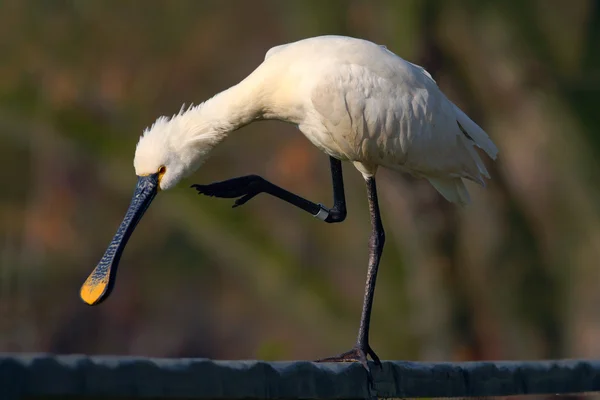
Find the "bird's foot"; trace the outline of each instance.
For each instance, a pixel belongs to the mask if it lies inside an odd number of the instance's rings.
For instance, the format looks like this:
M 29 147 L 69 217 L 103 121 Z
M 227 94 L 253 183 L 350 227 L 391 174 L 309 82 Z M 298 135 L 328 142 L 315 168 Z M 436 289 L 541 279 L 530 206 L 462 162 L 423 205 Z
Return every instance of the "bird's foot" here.
M 233 206 L 234 208 L 244 204 L 255 196 L 263 191 L 264 183 L 266 182 L 262 177 L 255 175 L 249 175 L 204 185 L 196 184 L 191 185 L 191 187 L 196 189 L 199 194 L 203 194 L 207 196 L 222 198 L 237 198 Z
M 379 358 L 376 354 L 371 348 L 368 344 L 364 345 L 358 345 L 351 350 L 341 354 L 337 356 L 329 357 L 317 360 L 314 362 L 360 362 L 363 366 L 366 369 L 369 381 L 372 385 L 372 377 L 370 367 L 368 361 L 367 356 L 371 356 L 376 366 L 381 366 L 381 362 Z

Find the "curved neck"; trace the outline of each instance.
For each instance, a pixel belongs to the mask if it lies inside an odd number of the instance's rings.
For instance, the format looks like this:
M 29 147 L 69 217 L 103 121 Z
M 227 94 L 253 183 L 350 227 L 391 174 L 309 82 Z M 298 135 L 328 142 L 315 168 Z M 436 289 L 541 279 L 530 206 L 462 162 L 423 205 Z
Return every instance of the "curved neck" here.
M 145 140 L 150 140 L 159 148 L 168 147 L 169 151 L 185 161 L 187 170 L 199 164 L 206 156 L 211 149 L 227 137 L 229 133 L 238 129 L 256 120 L 264 118 L 270 93 L 263 74 L 257 76 L 256 71 L 239 83 L 217 94 L 211 98 L 195 106 L 182 110 L 171 118 L 161 117 L 144 133 Z
M 150 129 L 147 136 L 157 142 L 157 147 L 167 147 L 172 154 L 176 154 L 179 161 L 184 164 L 184 169 L 190 173 L 194 170 L 204 161 L 211 149 L 224 140 L 230 133 L 255 120 L 263 118 L 265 94 L 259 80 L 247 78 L 241 82 L 219 93 L 202 103 L 184 110 L 170 118 L 160 117 Z
M 205 132 L 212 131 L 216 133 L 225 134 L 238 129 L 248 124 L 254 120 L 261 118 L 262 114 L 262 97 L 259 90 L 245 80 L 223 91 L 188 111 L 193 114 L 194 120 L 198 121 L 197 127 Z

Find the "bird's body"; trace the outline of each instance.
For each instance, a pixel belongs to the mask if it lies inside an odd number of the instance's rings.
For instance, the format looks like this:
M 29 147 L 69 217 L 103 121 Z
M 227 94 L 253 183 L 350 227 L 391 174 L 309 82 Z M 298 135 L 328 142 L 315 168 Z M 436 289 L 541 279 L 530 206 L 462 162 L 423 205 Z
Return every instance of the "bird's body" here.
M 365 40 L 338 36 L 321 36 L 274 47 L 267 52 L 264 61 L 244 80 L 198 105 L 184 110 L 170 118 L 161 117 L 143 134 L 137 146 L 134 163 L 139 180 L 128 214 L 100 263 L 82 288 L 82 297 L 88 304 L 97 304 L 110 294 L 118 260 L 128 237 L 159 188 L 168 189 L 193 172 L 206 160 L 211 149 L 233 132 L 256 120 L 273 119 L 295 124 L 315 146 L 330 156 L 335 206 L 328 208 L 305 199 L 256 176 L 248 176 L 206 185 L 193 185 L 200 193 L 215 197 L 237 198 L 235 206 L 243 205 L 259 193 L 270 194 L 310 213 L 327 223 L 342 222 L 346 214 L 341 161 L 351 161 L 366 180 L 373 230 L 371 235 L 368 279 L 357 345 L 353 350 L 331 360 L 359 360 L 366 366 L 366 354 L 378 360 L 368 343 L 369 321 L 377 270 L 385 239 L 377 202 L 375 175 L 380 166 L 426 178 L 449 202 L 466 203 L 470 199 L 462 179 L 469 179 L 482 184 L 489 174 L 474 147 L 480 147 L 492 158 L 496 157 L 497 149 L 486 133 L 443 94 L 433 79 L 423 68 L 404 60 L 384 47 Z
M 338 36 L 321 36 L 275 47 L 267 52 L 264 61 L 245 80 L 205 102 L 167 120 L 162 118 L 146 135 L 151 136 L 156 131 L 167 130 L 162 125 L 170 125 L 170 129 L 189 141 L 201 134 L 213 135 L 216 143 L 233 130 L 258 119 L 275 119 L 295 124 L 314 145 L 327 154 L 339 160 L 352 162 L 365 177 L 375 175 L 378 166 L 406 172 L 428 179 L 450 201 L 461 203 L 468 202 L 468 194 L 461 178 L 465 178 L 483 184 L 483 177 L 489 177 L 485 166 L 473 146 L 478 146 L 494 159 L 498 151 L 487 134 L 444 95 L 430 75 L 422 68 L 403 59 L 381 46 L 365 40 Z M 148 173 L 156 167 L 151 163 Z
M 267 54 L 265 61 L 256 72 L 262 75 L 264 69 L 268 77 L 271 70 L 284 71 L 277 79 L 284 82 L 285 93 L 277 97 L 287 99 L 287 110 L 296 110 L 294 116 L 285 112 L 274 117 L 293 121 L 312 143 L 326 153 L 338 159 L 352 162 L 366 176 L 374 175 L 378 166 L 410 172 L 420 176 L 442 179 L 466 178 L 482 183 L 482 176 L 488 176 L 480 157 L 472 149 L 474 144 L 481 147 L 494 157 L 497 150 L 486 134 L 442 93 L 433 79 L 423 68 L 404 60 L 385 48 L 365 40 L 326 35 L 272 48 Z M 468 131 L 473 140 L 465 136 L 456 121 Z

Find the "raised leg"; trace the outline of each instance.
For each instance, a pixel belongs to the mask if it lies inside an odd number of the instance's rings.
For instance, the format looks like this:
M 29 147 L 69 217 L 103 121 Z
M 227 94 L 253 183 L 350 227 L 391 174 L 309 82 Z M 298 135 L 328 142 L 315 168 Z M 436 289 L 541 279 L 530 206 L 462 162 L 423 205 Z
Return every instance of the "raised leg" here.
M 385 234 L 380 214 L 377 196 L 376 183 L 374 177 L 370 177 L 366 181 L 372 228 L 369 244 L 369 261 L 365 291 L 362 312 L 356 346 L 351 350 L 338 356 L 316 360 L 319 362 L 340 362 L 357 361 L 362 363 L 369 373 L 370 378 L 370 369 L 367 362 L 367 356 L 371 356 L 373 360 L 377 365 L 381 364 L 379 358 L 371 348 L 369 344 L 369 335 L 370 319 L 376 282 L 377 272 L 385 241 Z
M 328 223 L 335 223 L 344 221 L 347 215 L 341 161 L 330 156 L 330 164 L 332 179 L 334 204 L 332 208 L 328 208 L 322 205 L 313 202 L 288 191 L 272 183 L 257 175 L 250 175 L 231 179 L 206 185 L 195 184 L 190 186 L 197 190 L 199 194 L 223 198 L 237 198 L 233 206 L 234 208 L 242 205 L 260 193 L 266 193 L 285 201 L 299 208 Z

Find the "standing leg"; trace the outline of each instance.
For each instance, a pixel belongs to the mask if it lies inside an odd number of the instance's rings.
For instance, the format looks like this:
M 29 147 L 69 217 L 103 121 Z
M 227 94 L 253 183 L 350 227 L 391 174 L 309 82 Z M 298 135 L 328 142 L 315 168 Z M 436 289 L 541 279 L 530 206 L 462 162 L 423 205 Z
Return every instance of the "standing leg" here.
M 376 364 L 379 365 L 380 361 L 378 357 L 369 345 L 369 334 L 370 320 L 378 268 L 384 245 L 385 239 L 385 234 L 380 215 L 377 194 L 375 178 L 370 176 L 366 181 L 370 214 L 371 218 L 372 230 L 369 243 L 369 263 L 361 318 L 357 342 L 353 349 L 338 356 L 318 360 L 318 362 L 335 362 L 356 361 L 361 362 L 366 369 L 370 371 L 367 361 L 367 355 L 371 356 Z
M 285 201 L 299 208 L 328 223 L 336 223 L 344 221 L 346 217 L 346 207 L 341 162 L 330 156 L 330 165 L 332 177 L 334 204 L 331 208 L 312 202 L 271 183 L 260 176 L 250 175 L 205 185 L 191 185 L 201 194 L 224 198 L 237 198 L 233 207 L 242 205 L 260 193 L 266 193 Z M 357 361 L 362 363 L 369 373 L 370 379 L 370 369 L 367 362 L 368 354 L 378 366 L 381 362 L 369 344 L 369 326 L 377 273 L 385 239 L 385 235 L 379 211 L 375 178 L 371 177 L 366 179 L 368 197 L 372 226 L 372 231 L 369 243 L 369 264 L 362 313 L 356 346 L 352 350 L 338 356 L 317 360 L 319 362 L 334 362 Z

